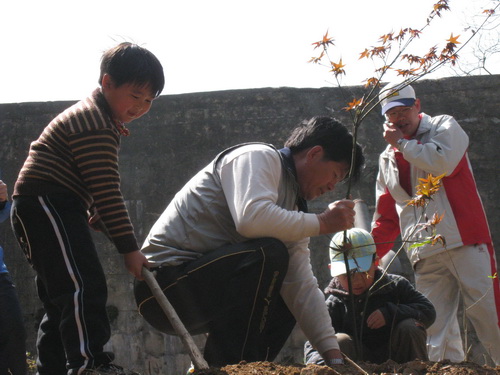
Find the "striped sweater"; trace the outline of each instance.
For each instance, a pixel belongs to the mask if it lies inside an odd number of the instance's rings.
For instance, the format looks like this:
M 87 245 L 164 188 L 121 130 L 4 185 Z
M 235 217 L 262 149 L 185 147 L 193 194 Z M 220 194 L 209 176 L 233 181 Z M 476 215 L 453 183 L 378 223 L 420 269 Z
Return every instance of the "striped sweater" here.
M 37 140 L 31 143 L 28 156 L 20 172 L 14 187 L 13 197 L 21 195 L 42 195 L 62 193 L 74 193 L 80 198 L 89 212 L 97 212 L 100 218 L 99 225 L 104 227 L 120 253 L 127 253 L 138 249 L 136 238 L 120 189 L 120 178 L 118 168 L 118 154 L 120 142 L 120 133 L 111 117 L 111 111 L 100 89 L 96 89 L 91 96 L 79 102 L 67 109 L 50 122 Z

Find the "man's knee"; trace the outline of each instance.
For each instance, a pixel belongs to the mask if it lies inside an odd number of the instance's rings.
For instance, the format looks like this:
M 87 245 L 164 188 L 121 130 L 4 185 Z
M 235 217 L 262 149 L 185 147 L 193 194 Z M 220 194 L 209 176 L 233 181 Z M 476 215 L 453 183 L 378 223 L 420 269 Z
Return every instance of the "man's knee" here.
M 289 256 L 288 249 L 284 243 L 276 238 L 267 237 L 256 240 L 255 244 L 260 247 L 265 255 L 266 261 L 271 262 L 275 262 L 282 266 L 288 267 Z
M 340 350 L 343 353 L 348 357 L 353 360 L 357 360 L 356 349 L 356 345 L 353 338 L 349 335 L 345 333 L 337 333 L 336 335 Z

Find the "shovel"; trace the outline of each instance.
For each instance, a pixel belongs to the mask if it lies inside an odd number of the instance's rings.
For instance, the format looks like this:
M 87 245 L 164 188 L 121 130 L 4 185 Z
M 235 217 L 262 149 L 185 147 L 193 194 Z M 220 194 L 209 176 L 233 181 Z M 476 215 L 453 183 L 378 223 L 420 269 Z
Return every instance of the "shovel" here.
M 208 369 L 209 367 L 207 363 L 202 356 L 198 348 L 173 307 L 164 294 L 154 276 L 152 272 L 145 267 L 142 270 L 142 275 L 157 301 L 173 327 L 176 333 L 181 339 L 186 349 L 187 349 L 193 364 L 196 370 Z

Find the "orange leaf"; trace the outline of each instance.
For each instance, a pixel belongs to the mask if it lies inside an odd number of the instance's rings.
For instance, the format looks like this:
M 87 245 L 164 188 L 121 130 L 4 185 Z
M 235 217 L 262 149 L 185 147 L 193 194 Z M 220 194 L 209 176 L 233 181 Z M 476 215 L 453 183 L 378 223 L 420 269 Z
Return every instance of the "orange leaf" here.
M 325 47 L 329 45 L 334 45 L 333 41 L 334 39 L 328 37 L 328 30 L 323 37 L 321 41 L 312 43 L 315 47 L 313 48 L 319 48 L 317 47 L 323 46 L 323 48 L 327 48 Z
M 341 74 L 345 74 L 345 70 L 341 68 L 345 67 L 344 63 L 343 65 L 342 63 L 342 59 L 340 59 L 339 63 L 331 62 L 332 70 L 330 71 L 334 72 L 334 75 L 337 76 Z
M 441 222 L 444 216 L 444 213 L 440 216 L 436 213 L 435 212 L 431 220 L 430 221 L 430 225 L 434 225 L 434 226 Z
M 321 56 L 315 57 L 311 57 L 311 59 L 307 62 L 318 63 L 319 63 L 322 58 L 323 58 L 325 53 L 324 52 L 323 50 L 320 55 Z
M 425 206 L 426 200 L 432 199 L 432 195 L 436 194 L 439 191 L 441 179 L 446 175 L 444 173 L 436 177 L 429 173 L 427 178 L 419 178 L 419 183 L 416 187 L 416 192 L 415 197 L 410 200 L 406 205 L 421 207 Z
M 370 51 L 372 56 L 385 56 L 387 50 L 390 50 L 390 47 L 387 47 L 381 46 L 379 47 L 375 47 Z
M 455 37 L 453 36 L 453 32 L 450 37 L 450 39 L 446 40 L 450 43 L 455 44 L 460 44 L 462 43 L 458 42 L 458 38 L 461 36 L 459 35 Z
M 349 106 L 342 108 L 346 110 L 351 110 L 356 109 L 362 105 L 363 103 L 363 98 L 359 99 L 355 99 L 351 102 L 347 105 Z
M 342 59 L 340 59 L 339 63 L 337 63 L 331 62 L 331 64 L 333 68 L 335 71 L 338 70 L 339 70 L 346 66 L 343 64 L 342 63 Z
M 393 40 L 393 33 L 389 33 L 391 34 L 386 34 L 381 36 L 379 40 L 384 44 L 385 44 L 389 41 Z
M 366 58 L 370 57 L 369 56 L 369 52 L 368 49 L 365 49 L 360 55 L 359 59 Z
M 379 79 L 375 77 L 372 77 L 364 81 L 366 82 L 364 86 L 367 87 L 377 87 L 379 84 Z
M 435 245 L 438 241 L 439 242 L 444 246 L 446 246 L 446 242 L 444 237 L 441 235 L 437 235 L 433 237 L 431 241 L 431 245 Z
M 421 31 L 413 29 L 408 29 L 408 31 L 412 37 L 414 37 L 419 38 L 421 33 Z
M 396 71 L 398 74 L 398 76 L 408 77 L 409 76 L 413 76 L 417 74 L 418 70 L 417 68 L 412 68 L 414 69 L 396 69 Z

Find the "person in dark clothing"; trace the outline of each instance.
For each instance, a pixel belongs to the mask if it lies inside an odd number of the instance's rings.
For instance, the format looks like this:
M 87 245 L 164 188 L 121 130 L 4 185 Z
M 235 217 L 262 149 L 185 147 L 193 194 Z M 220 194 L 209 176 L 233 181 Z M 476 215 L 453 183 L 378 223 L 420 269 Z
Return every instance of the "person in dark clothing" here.
M 26 352 L 26 332 L 19 300 L 15 285 L 4 261 L 3 249 L 0 245 L 0 375 L 23 375 L 27 374 Z M 0 223 L 5 221 L 9 217 L 10 213 L 11 203 L 8 199 L 8 194 L 7 185 L 0 179 Z
M 401 276 L 386 273 L 377 266 L 375 245 L 372 236 L 366 231 L 358 227 L 347 231 L 347 245 L 343 247 L 344 232 L 337 233 L 333 238 L 330 245 L 331 270 L 332 280 L 324 292 L 328 296 L 326 303 L 341 351 L 348 357 L 355 361 L 361 360 L 377 363 L 382 363 L 389 359 L 401 364 L 416 359 L 427 360 L 426 337 L 426 329 L 434 322 L 436 315 L 434 307 L 431 302 L 414 288 L 408 280 Z M 324 365 L 324 360 L 310 343 L 306 342 L 304 350 L 306 363 Z M 344 248 L 348 259 L 349 273 L 351 273 L 351 286 L 349 286 L 344 258 Z M 356 334 L 360 339 L 357 345 L 355 340 Z

